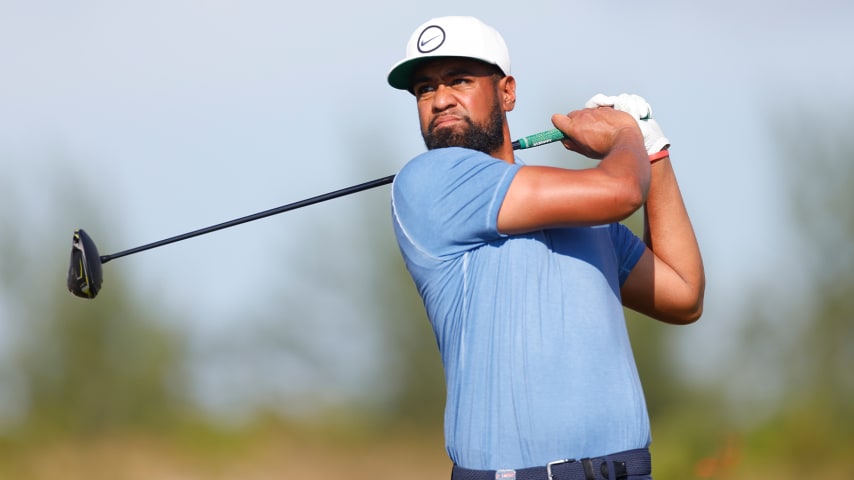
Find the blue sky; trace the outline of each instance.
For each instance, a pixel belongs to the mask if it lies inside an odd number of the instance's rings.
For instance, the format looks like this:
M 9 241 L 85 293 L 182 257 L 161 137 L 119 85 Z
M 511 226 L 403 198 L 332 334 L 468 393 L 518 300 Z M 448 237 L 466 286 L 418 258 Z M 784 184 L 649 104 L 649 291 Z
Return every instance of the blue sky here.
M 703 248 L 709 283 L 704 321 L 681 334 L 688 346 L 708 337 L 725 338 L 756 285 L 786 290 L 781 274 L 790 268 L 791 222 L 783 209 L 772 134 L 773 115 L 785 114 L 805 105 L 834 107 L 852 105 L 854 7 L 849 1 L 709 1 L 530 1 L 516 9 L 491 1 L 304 2 L 297 6 L 278 1 L 0 1 L 0 160 L 4 183 L 17 203 L 17 227 L 41 239 L 54 239 L 58 259 L 65 260 L 73 229 L 85 226 L 105 254 L 390 174 L 423 149 L 411 96 L 385 84 L 387 69 L 402 57 L 407 37 L 423 20 L 447 14 L 477 15 L 498 29 L 507 41 L 518 86 L 517 109 L 510 114 L 511 130 L 517 137 L 550 128 L 549 115 L 576 109 L 595 93 L 636 93 L 646 97 L 670 141 L 678 177 Z M 104 266 L 107 280 L 119 268 L 142 292 L 155 293 L 172 309 L 186 313 L 191 332 L 227 336 L 246 328 L 240 318 L 266 309 L 257 299 L 285 289 L 299 290 L 299 280 L 287 267 L 293 259 L 340 254 L 342 263 L 354 262 L 351 255 L 312 249 L 312 239 L 299 236 L 317 221 L 333 236 L 360 226 L 347 221 L 348 208 L 365 208 L 365 202 L 338 200 L 333 208 L 319 206 L 129 257 Z M 52 204 L 43 179 L 78 166 L 93 172 L 82 187 L 104 208 L 97 215 Z M 360 313 L 344 301 L 329 301 L 330 292 L 306 292 L 305 305 L 358 324 Z M 527 163 L 562 163 L 567 155 L 558 145 L 524 153 Z M 723 347 L 685 357 L 688 368 L 701 374 L 709 356 L 720 355 Z M 366 356 L 377 340 L 367 335 L 351 355 Z M 366 163 L 362 145 L 369 138 L 380 157 Z M 375 197 L 377 209 L 388 210 L 386 197 Z M 95 232 L 83 222 L 99 220 Z

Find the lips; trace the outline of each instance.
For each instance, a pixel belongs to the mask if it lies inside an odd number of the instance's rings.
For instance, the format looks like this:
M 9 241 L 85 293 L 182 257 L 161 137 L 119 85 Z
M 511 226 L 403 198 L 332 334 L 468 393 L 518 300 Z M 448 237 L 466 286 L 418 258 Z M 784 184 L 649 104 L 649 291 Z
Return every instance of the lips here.
M 459 122 L 463 121 L 461 118 L 454 115 L 442 115 L 434 118 L 431 122 L 431 130 L 434 130 L 438 128 L 442 128 L 447 127 Z

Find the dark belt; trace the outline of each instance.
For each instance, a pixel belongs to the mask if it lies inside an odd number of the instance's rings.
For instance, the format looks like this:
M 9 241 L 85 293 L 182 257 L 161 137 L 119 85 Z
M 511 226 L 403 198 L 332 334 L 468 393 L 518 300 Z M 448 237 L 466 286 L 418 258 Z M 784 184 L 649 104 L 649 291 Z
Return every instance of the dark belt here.
M 515 470 L 472 470 L 453 465 L 451 480 L 614 480 L 623 479 L 633 476 L 651 475 L 651 457 L 648 449 L 644 448 L 617 453 L 594 458 L 557 460 L 540 467 L 533 467 Z

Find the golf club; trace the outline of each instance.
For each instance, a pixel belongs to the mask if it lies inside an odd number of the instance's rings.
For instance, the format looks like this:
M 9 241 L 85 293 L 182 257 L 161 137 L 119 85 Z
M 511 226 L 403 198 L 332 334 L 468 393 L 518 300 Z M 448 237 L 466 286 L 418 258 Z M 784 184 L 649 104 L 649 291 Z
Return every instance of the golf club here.
M 114 259 L 173 243 L 267 217 L 299 208 L 333 199 L 392 183 L 395 174 L 359 184 L 271 209 L 200 229 L 108 255 L 100 255 L 93 240 L 82 228 L 74 232 L 67 279 L 67 286 L 70 292 L 78 297 L 92 299 L 97 295 L 101 288 L 103 278 L 101 265 Z M 557 128 L 514 140 L 512 146 L 514 150 L 530 148 L 560 140 L 566 137 Z

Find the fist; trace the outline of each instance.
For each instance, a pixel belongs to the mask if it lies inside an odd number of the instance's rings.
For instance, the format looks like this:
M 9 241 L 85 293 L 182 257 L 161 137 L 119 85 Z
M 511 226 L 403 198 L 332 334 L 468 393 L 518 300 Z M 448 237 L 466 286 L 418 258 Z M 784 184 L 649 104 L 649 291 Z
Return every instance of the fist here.
M 651 106 L 641 96 L 630 94 L 622 94 L 615 96 L 607 96 L 603 94 L 597 94 L 585 103 L 585 108 L 611 107 L 617 110 L 625 112 L 632 116 L 638 124 L 644 137 L 644 143 L 648 154 L 652 155 L 671 146 L 669 140 L 665 137 L 659 124 L 653 119 Z
M 635 137 L 635 141 L 639 144 L 641 139 L 641 133 L 637 127 L 636 121 L 629 114 L 611 108 L 595 109 L 586 108 L 573 111 L 565 115 L 556 114 L 552 116 L 552 123 L 567 136 L 562 141 L 565 148 L 579 153 L 593 159 L 600 159 L 605 157 L 619 139 L 624 132 L 629 131 Z

